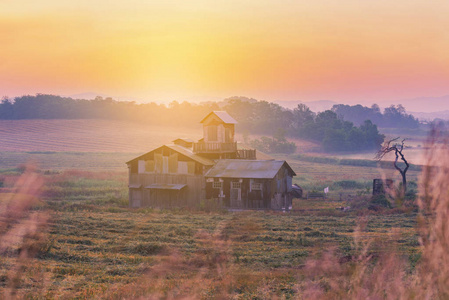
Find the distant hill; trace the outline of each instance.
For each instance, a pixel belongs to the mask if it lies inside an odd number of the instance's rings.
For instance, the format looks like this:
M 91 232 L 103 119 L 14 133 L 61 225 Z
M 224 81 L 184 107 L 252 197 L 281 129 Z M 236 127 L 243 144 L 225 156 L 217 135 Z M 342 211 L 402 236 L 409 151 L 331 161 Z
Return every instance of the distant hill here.
M 443 110 L 445 111 L 431 112 L 408 112 L 411 114 L 415 117 L 419 119 L 421 121 L 432 121 L 435 119 L 449 120 L 449 110 Z
M 444 96 L 436 97 L 421 97 L 409 99 L 405 99 L 397 101 L 389 101 L 388 105 L 386 101 L 381 102 L 377 103 L 381 106 L 389 106 L 391 104 L 402 104 L 406 108 L 408 112 L 424 113 L 428 113 L 443 112 L 449 110 L 449 94 Z

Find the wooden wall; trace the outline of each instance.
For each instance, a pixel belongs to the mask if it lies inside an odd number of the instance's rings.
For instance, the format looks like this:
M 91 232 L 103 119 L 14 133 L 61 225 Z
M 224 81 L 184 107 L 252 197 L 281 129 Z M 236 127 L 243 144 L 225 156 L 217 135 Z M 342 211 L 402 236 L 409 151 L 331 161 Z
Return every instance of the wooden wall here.
M 129 195 L 130 207 L 156 207 L 162 208 L 177 207 L 194 207 L 198 206 L 201 200 L 205 198 L 205 180 L 203 175 L 185 175 L 163 174 L 130 174 L 130 186 L 139 185 L 142 187 L 138 188 L 130 188 Z M 162 190 L 146 189 L 145 187 L 153 183 L 164 184 L 186 184 L 187 186 L 179 191 L 175 190 Z M 140 206 L 138 204 L 140 201 Z
M 215 198 L 220 200 L 223 207 L 249 209 L 276 209 L 274 210 L 288 209 L 292 204 L 292 197 L 288 193 L 291 189 L 292 177 L 284 166 L 279 171 L 275 177 L 271 179 L 251 179 L 245 178 L 241 179 L 231 178 L 210 178 L 206 180 L 206 198 L 209 199 Z M 236 191 L 231 191 L 232 182 L 240 182 L 241 188 L 241 201 L 236 201 L 235 196 Z M 251 190 L 251 182 L 260 183 L 262 188 L 261 190 Z M 213 187 L 214 181 L 217 182 L 221 180 L 222 182 L 222 189 L 215 188 Z M 219 197 L 222 193 L 225 197 Z

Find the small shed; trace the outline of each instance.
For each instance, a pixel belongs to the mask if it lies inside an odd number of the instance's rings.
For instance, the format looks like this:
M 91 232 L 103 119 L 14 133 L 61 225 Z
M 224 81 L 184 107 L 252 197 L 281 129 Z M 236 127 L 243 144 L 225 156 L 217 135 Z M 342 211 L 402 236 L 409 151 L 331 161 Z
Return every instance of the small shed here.
M 373 195 L 384 195 L 386 192 L 386 190 L 394 188 L 393 187 L 393 183 L 394 183 L 392 179 L 384 179 L 386 180 L 380 179 L 373 179 Z
M 263 209 L 286 210 L 290 209 L 292 205 L 292 177 L 296 175 L 286 161 L 274 160 L 261 161 L 259 160 L 246 160 L 224 159 L 217 162 L 205 175 L 206 181 L 206 198 L 210 199 L 212 198 L 217 200 L 221 206 L 230 208 L 245 209 Z

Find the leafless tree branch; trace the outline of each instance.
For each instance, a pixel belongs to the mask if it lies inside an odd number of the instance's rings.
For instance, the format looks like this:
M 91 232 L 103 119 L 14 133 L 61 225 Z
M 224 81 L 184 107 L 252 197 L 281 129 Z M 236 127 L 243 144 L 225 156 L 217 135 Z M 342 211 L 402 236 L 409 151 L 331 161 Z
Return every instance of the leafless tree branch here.
M 399 137 L 385 141 L 383 145 L 380 150 L 376 153 L 375 159 L 379 161 L 383 159 L 385 155 L 393 151 L 395 155 L 395 159 L 393 163 L 394 167 L 401 174 L 403 183 L 402 190 L 404 194 L 406 190 L 406 173 L 410 166 L 403 153 L 405 140 L 407 139 L 403 139 L 400 143 L 395 142 L 399 140 Z M 399 157 L 403 161 L 405 165 L 404 169 L 401 169 L 398 164 Z

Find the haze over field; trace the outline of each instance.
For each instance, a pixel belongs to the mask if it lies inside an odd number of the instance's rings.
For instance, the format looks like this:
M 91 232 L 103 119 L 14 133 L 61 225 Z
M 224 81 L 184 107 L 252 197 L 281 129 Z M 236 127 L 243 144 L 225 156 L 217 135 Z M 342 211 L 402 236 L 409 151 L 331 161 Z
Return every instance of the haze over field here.
M 167 1 L 61 1 L 49 0 L 37 1 L 0 1 L 0 36 L 3 41 L 0 54 L 4 59 L 0 67 L 0 93 L 9 97 L 39 93 L 71 95 L 89 92 L 144 101 L 156 101 L 221 99 L 234 95 L 241 95 L 271 101 L 305 101 L 330 100 L 340 103 L 361 103 L 367 105 L 376 102 L 401 103 L 410 110 L 433 111 L 448 109 L 448 107 L 430 107 L 426 101 L 418 101 L 416 106 L 408 108 L 409 99 L 420 97 L 441 97 L 449 94 L 449 40 L 446 35 L 449 24 L 449 2 L 444 0 L 431 1 L 417 0 L 378 1 L 334 0 L 302 1 Z

